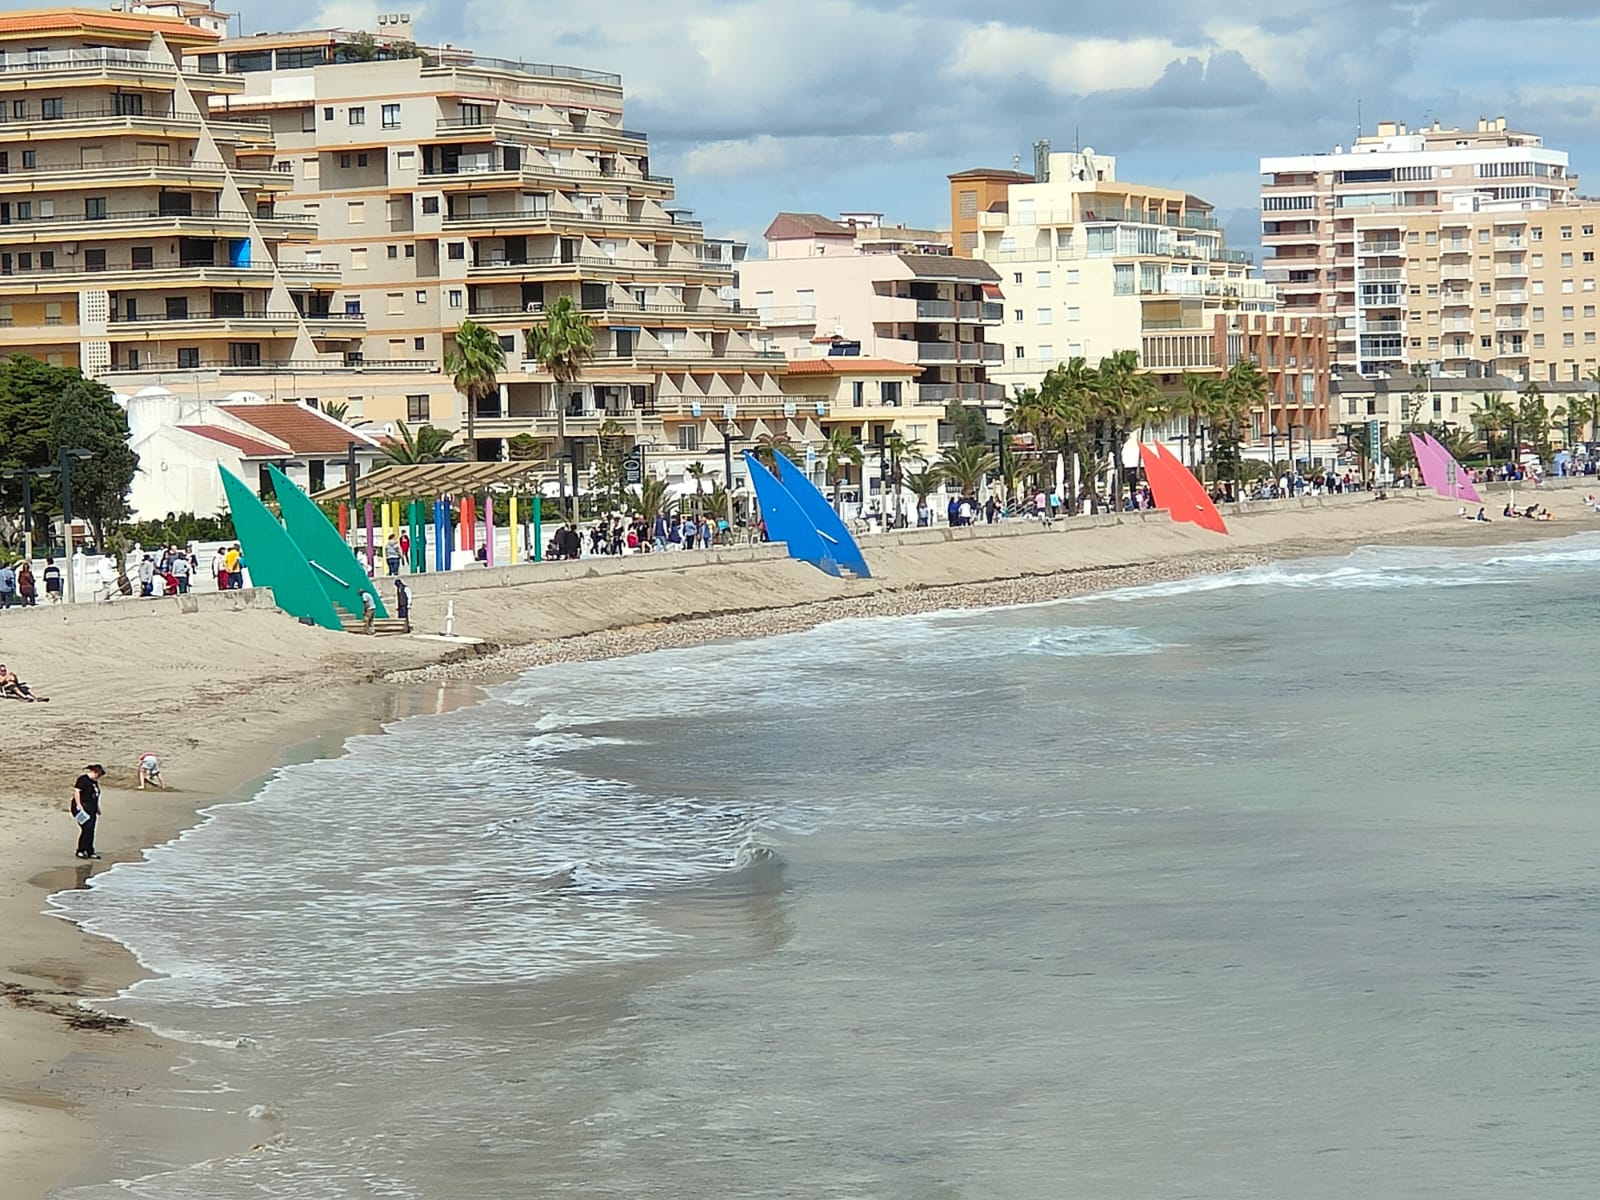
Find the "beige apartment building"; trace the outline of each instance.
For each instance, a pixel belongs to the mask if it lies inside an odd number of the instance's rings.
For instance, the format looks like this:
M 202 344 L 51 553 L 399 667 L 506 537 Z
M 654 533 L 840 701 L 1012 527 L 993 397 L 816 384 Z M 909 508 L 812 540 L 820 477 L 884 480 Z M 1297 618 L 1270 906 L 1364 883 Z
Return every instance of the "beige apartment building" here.
M 1600 365 L 1596 318 L 1600 203 L 1578 197 L 1566 153 L 1546 148 L 1538 135 L 1510 130 L 1502 117 L 1480 120 L 1472 131 L 1432 125 L 1413 132 L 1400 122 L 1380 122 L 1376 132 L 1332 153 L 1262 158 L 1262 215 L 1268 279 L 1283 289 L 1286 312 L 1321 314 L 1332 322 L 1335 369 L 1366 375 L 1404 374 L 1412 364 L 1428 364 L 1437 374 L 1552 383 L 1583 379 Z
M 1118 180 L 1115 158 L 1090 151 L 1048 154 L 1045 178 L 1009 182 L 978 215 L 977 257 L 996 269 L 1004 295 L 1003 321 L 995 336 L 1005 351 L 989 374 L 1007 392 L 1037 384 L 1052 367 L 1078 356 L 1094 363 L 1117 351 L 1134 350 L 1163 387 L 1180 387 L 1183 372 L 1219 374 L 1244 357 L 1256 359 L 1267 376 L 1272 394 L 1251 422 L 1256 437 L 1297 427 L 1320 439 L 1328 436 L 1328 401 L 1324 322 L 1318 317 L 1280 314 L 1278 289 L 1253 275 L 1249 255 L 1228 249 L 1210 203 L 1184 191 Z M 992 173 L 967 171 L 950 176 L 953 211 L 959 213 L 978 181 L 993 183 Z
M 1003 352 L 989 335 L 1002 319 L 998 273 L 986 264 L 952 256 L 947 241 L 912 241 L 919 252 L 902 253 L 905 237 L 846 217 L 837 221 L 816 213 L 780 213 L 766 230 L 767 258 L 747 260 L 742 272 L 742 296 L 760 315 L 763 342 L 790 360 L 853 356 L 915 365 L 914 379 L 884 379 L 892 394 L 891 406 L 942 408 L 952 401 L 996 407 L 1004 394 L 990 377 Z
M 337 273 L 304 251 L 317 231 L 307 216 L 277 207 L 289 181 L 272 170 L 272 133 L 264 122 L 227 113 L 226 100 L 244 90 L 242 81 L 192 57 L 217 46 L 221 19 L 176 3 L 158 7 L 168 14 L 62 9 L 0 15 L 0 347 L 70 366 L 129 390 L 149 381 L 147 372 L 251 371 L 269 365 L 311 371 L 340 364 L 361 335 L 361 322 L 332 306 Z

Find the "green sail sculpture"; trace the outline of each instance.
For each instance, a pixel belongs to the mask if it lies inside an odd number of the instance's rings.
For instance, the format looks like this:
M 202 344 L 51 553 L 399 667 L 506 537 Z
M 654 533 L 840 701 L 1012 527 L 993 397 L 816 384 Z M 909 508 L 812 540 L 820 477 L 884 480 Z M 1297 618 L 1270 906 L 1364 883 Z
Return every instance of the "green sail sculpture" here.
M 251 489 L 225 468 L 219 466 L 236 533 L 253 585 L 270 589 L 279 608 L 289 614 L 332 630 L 343 630 L 339 614 L 305 556 L 276 517 L 265 507 Z
M 314 501 L 275 466 L 269 465 L 268 469 L 288 535 L 299 549 L 329 599 L 354 617 L 363 616 L 362 592 L 372 596 L 378 618 L 388 617 L 385 606 L 371 579 L 341 535 Z

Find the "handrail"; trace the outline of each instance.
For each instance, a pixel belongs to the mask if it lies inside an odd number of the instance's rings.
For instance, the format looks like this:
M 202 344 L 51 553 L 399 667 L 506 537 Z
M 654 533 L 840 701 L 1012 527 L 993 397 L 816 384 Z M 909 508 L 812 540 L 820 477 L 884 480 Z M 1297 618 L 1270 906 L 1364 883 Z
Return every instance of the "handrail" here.
M 11 219 L 0 224 L 28 225 L 33 224 L 67 224 L 156 220 L 250 220 L 310 223 L 316 219 L 308 214 L 252 214 L 243 211 L 221 210 L 178 213 L 144 210 L 128 212 L 115 212 L 93 217 L 83 214 L 61 214 Z
M 145 159 L 129 160 L 109 160 L 96 163 L 62 164 L 44 163 L 29 167 L 12 166 L 0 174 L 82 174 L 124 169 L 134 167 L 187 170 L 215 171 L 220 172 L 228 169 L 226 164 L 219 162 L 193 161 L 186 163 Z
M 235 313 L 219 313 L 212 311 L 192 309 L 180 315 L 164 313 L 138 314 L 130 316 L 125 313 L 112 312 L 107 316 L 110 324 L 245 320 L 302 321 L 309 323 L 332 322 L 365 322 L 365 313 L 344 313 L 304 314 L 294 310 L 247 310 Z

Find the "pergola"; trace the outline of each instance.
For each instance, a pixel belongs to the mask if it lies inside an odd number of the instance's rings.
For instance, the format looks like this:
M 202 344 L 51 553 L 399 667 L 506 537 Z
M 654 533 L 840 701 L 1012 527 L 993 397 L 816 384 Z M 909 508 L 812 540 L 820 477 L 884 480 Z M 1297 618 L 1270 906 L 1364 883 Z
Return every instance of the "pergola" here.
M 356 480 L 355 502 L 395 500 L 476 493 L 490 487 L 522 487 L 531 492 L 538 492 L 541 481 L 552 476 L 548 464 L 536 461 L 516 462 L 449 462 L 382 466 Z M 351 491 L 348 483 L 323 490 L 312 497 L 319 502 L 336 502 L 350 499 Z

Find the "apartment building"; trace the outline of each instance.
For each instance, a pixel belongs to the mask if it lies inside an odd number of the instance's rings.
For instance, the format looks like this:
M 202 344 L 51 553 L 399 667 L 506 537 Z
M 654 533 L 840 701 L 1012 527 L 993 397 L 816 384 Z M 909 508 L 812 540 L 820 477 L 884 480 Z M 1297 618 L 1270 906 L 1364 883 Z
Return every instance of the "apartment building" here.
M 165 14 L 65 8 L 0 16 L 0 344 L 132 389 L 152 370 L 251 370 L 266 364 L 292 364 L 305 371 L 340 362 L 360 335 L 360 321 L 332 307 L 338 272 L 302 251 L 316 232 L 307 216 L 277 207 L 289 181 L 272 170 L 272 137 L 266 123 L 227 113 L 227 100 L 242 91 L 243 82 L 189 56 L 211 52 L 220 39 L 218 22 L 175 2 Z
M 977 257 L 981 238 L 981 215 L 990 212 L 994 205 L 1007 203 L 1010 186 L 1037 183 L 1034 176 L 1020 171 L 992 168 L 973 168 L 950 175 L 951 191 L 951 235 L 953 252 L 963 257 Z
M 1094 363 L 1117 351 L 1134 350 L 1163 387 L 1180 387 L 1183 372 L 1218 374 L 1245 357 L 1256 359 L 1267 376 L 1272 397 L 1253 417 L 1256 435 L 1297 424 L 1324 438 L 1328 431 L 1325 331 L 1320 318 L 1280 316 L 1277 289 L 1253 275 L 1249 255 L 1228 249 L 1211 204 L 1185 191 L 1118 180 L 1115 157 L 1087 150 L 1044 155 L 1043 178 L 1009 183 L 979 214 L 976 256 L 995 268 L 1004 292 L 1003 321 L 995 335 L 1006 351 L 989 376 L 1009 394 L 1016 388 L 1034 386 L 1055 366 L 1077 356 Z M 975 171 L 951 175 L 952 210 L 958 213 L 971 191 Z
M 468 318 L 496 330 L 511 362 L 500 393 L 474 413 L 479 457 L 500 457 L 505 440 L 527 433 L 586 463 L 603 423 L 616 422 L 635 440 L 675 443 L 677 423 L 697 424 L 696 412 L 736 405 L 740 421 L 783 408 L 781 355 L 758 348 L 748 336 L 756 317 L 733 302 L 742 245 L 707 238 L 688 210 L 673 205 L 673 180 L 652 171 L 647 135 L 624 127 L 622 80 L 609 72 L 501 60 L 447 47 L 415 47 L 393 26 L 377 42 L 349 30 L 318 30 L 229 40 L 197 54 L 197 63 L 239 72 L 243 93 L 225 98 L 228 111 L 269 122 L 275 145 L 274 167 L 288 186 L 282 205 L 314 222 L 318 236 L 307 256 L 341 275 L 337 310 L 361 317 L 363 364 L 432 364 L 433 373 L 390 379 L 387 388 L 363 399 L 360 415 L 371 421 L 426 421 L 454 429 L 465 425 L 464 403 L 437 368 L 450 352 L 454 330 Z M 597 327 L 596 350 L 579 383 L 564 389 L 524 355 L 524 331 L 559 297 L 580 305 Z
M 1413 132 L 1399 122 L 1380 122 L 1376 132 L 1330 154 L 1262 158 L 1261 204 L 1268 279 L 1283 289 L 1285 312 L 1322 314 L 1333 324 L 1333 365 L 1342 371 L 1373 375 L 1400 373 L 1421 362 L 1446 375 L 1544 382 L 1580 380 L 1600 363 L 1596 334 L 1596 224 L 1600 222 L 1600 202 L 1579 198 L 1566 153 L 1548 148 L 1536 134 L 1512 131 L 1503 117 L 1479 120 L 1475 130 L 1446 128 L 1437 123 Z
M 885 379 L 895 406 L 944 406 L 952 401 L 993 406 L 1004 400 L 990 373 L 1001 361 L 1002 347 L 988 338 L 1002 318 L 998 273 L 986 264 L 956 257 L 936 243 L 918 242 L 918 249 L 939 248 L 943 253 L 902 253 L 906 240 L 813 213 L 780 213 L 766 230 L 767 259 L 746 261 L 742 275 L 742 295 L 760 314 L 762 342 L 791 360 L 857 356 L 912 365 L 918 368 L 913 379 Z

